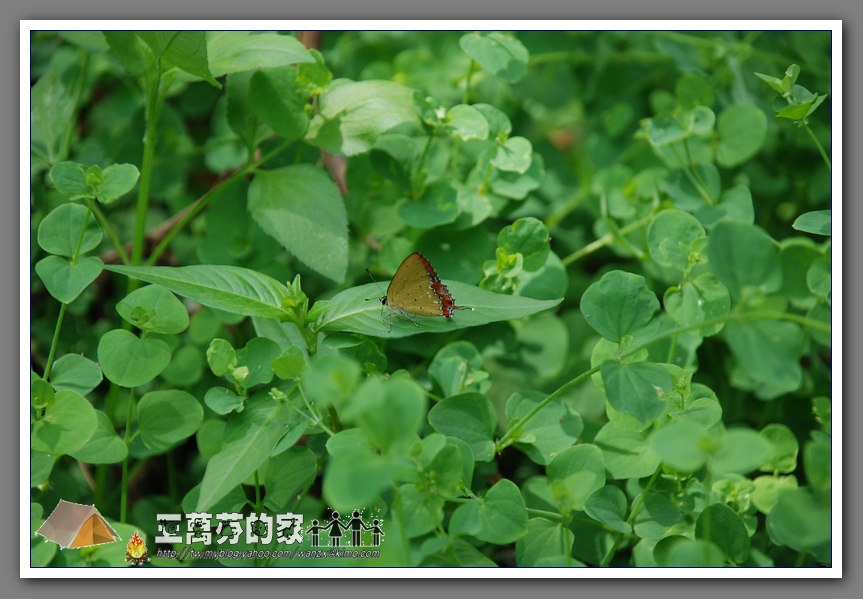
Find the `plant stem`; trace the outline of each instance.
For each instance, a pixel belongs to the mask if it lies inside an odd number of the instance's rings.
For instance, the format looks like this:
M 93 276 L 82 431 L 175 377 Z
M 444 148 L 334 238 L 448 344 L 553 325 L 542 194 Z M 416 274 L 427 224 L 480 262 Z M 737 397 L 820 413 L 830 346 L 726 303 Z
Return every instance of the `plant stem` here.
M 471 79 L 476 67 L 476 63 L 475 60 L 471 59 L 466 80 L 465 90 L 462 101 L 463 104 L 469 104 L 471 85 Z
M 127 452 L 122 465 L 121 491 L 120 508 L 120 519 L 121 523 L 126 523 L 127 505 L 127 496 L 129 479 L 128 474 L 129 456 Z M 135 402 L 134 388 L 130 388 L 129 403 L 127 413 L 127 418 L 124 438 L 124 442 L 128 448 L 130 441 L 132 420 Z
M 661 472 L 661 464 L 657 468 L 642 492 L 638 497 L 633 505 L 630 515 L 626 522 L 631 526 L 641 507 L 648 492 L 652 487 Z M 624 537 L 624 533 L 619 533 L 610 550 L 601 564 L 602 567 L 607 567 L 612 559 L 620 543 Z
M 260 485 L 259 481 L 258 468 L 254 472 L 255 503 L 256 514 L 260 515 L 262 509 L 261 500 Z
M 129 257 L 125 250 L 116 233 L 111 226 L 105 215 L 97 205 L 94 202 L 91 208 L 99 223 L 103 230 L 107 235 L 119 257 L 121 261 L 124 265 L 129 265 L 130 261 Z
M 828 169 L 832 171 L 831 162 L 824 149 L 812 131 L 808 124 L 804 123 L 803 126 L 804 130 L 807 132 L 819 151 Z
M 562 259 L 563 266 L 567 266 L 589 254 L 611 244 L 617 236 L 610 232 L 566 257 Z M 650 223 L 653 218 L 652 214 L 621 228 L 617 230 L 618 235 L 623 236 Z
M 54 359 L 59 339 L 60 330 L 68 304 L 62 303 L 55 330 L 44 373 L 42 378 L 47 382 L 49 380 Z
M 164 252 L 176 236 L 194 218 L 203 211 L 216 196 L 215 192 L 219 190 L 223 191 L 244 178 L 258 168 L 289 147 L 294 141 L 285 141 L 255 163 L 249 164 L 209 190 L 187 209 L 188 211 L 183 216 L 162 239 L 147 261 L 147 265 L 153 265 Z
M 147 82 L 147 101 L 145 113 L 146 121 L 146 130 L 136 210 L 136 217 L 131 258 L 131 265 L 137 265 L 141 264 L 143 252 L 145 229 L 145 220 L 147 212 L 157 132 L 159 87 L 161 80 L 161 58 L 156 58 L 155 72 Z M 138 287 L 138 279 L 129 278 L 129 292 Z
M 625 352 L 617 356 L 617 360 L 622 360 L 663 339 L 676 336 L 686 332 L 728 322 L 766 319 L 781 320 L 787 320 L 826 332 L 830 332 L 830 325 L 820 321 L 810 320 L 800 315 L 774 311 L 755 311 L 734 313 L 706 320 L 700 323 L 680 327 L 666 331 L 642 343 L 631 347 Z M 516 435 L 520 433 L 523 426 L 548 404 L 569 389 L 601 370 L 599 365 L 586 371 L 564 384 L 539 403 L 533 410 L 510 426 L 504 435 L 495 445 L 495 451 L 499 453 L 515 441 Z

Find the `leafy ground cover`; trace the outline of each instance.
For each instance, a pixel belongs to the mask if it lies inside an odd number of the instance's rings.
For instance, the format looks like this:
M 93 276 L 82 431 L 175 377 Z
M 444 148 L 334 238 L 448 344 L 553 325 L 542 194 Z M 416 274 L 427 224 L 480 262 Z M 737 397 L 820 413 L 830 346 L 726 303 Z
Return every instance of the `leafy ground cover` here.
M 126 542 L 137 530 L 150 549 L 151 566 L 214 565 L 213 559 L 159 557 L 160 514 L 294 514 L 308 527 L 357 510 L 383 532 L 375 559 L 221 556 L 222 566 L 811 566 L 831 564 L 831 293 L 830 32 L 602 32 L 217 32 L 34 32 L 31 41 L 31 328 L 30 461 L 32 530 L 37 530 L 61 500 L 96 505 L 124 542 L 69 551 L 34 535 L 29 560 L 35 566 L 122 565 Z M 447 318 L 388 316 L 378 300 L 403 259 L 415 250 L 426 255 L 463 310 Z M 312 535 L 289 545 L 257 529 L 232 549 L 309 549 Z M 163 549 L 210 548 L 190 519 L 190 535 Z

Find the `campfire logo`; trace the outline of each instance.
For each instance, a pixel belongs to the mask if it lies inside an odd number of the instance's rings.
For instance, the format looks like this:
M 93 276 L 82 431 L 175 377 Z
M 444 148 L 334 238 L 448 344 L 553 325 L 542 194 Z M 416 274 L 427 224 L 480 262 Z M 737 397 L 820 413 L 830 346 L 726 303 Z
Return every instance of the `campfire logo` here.
M 139 535 L 138 531 L 136 530 L 128 542 L 125 560 L 127 562 L 131 561 L 133 566 L 139 565 L 151 561 L 147 554 L 147 549 L 143 539 Z

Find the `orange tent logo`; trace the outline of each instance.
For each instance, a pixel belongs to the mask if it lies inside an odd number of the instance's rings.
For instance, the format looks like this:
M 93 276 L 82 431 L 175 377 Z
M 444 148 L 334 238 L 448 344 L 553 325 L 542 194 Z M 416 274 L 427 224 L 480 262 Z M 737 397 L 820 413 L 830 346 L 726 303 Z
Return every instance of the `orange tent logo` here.
M 121 538 L 113 529 L 94 506 L 82 505 L 61 500 L 56 508 L 35 534 L 43 536 L 46 540 L 56 543 L 62 548 L 80 548 L 114 542 Z

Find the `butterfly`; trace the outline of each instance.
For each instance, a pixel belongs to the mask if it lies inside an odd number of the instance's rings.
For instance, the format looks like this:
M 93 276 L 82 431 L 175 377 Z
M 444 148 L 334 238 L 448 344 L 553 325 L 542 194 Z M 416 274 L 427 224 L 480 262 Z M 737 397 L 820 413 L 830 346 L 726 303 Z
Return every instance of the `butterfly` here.
M 419 252 L 414 252 L 405 258 L 393 277 L 384 296 L 380 298 L 383 321 L 384 307 L 389 308 L 389 333 L 392 329 L 392 314 L 407 315 L 416 327 L 420 327 L 412 315 L 452 317 L 455 310 L 472 308 L 457 305 L 447 286 L 442 283 L 435 270 L 427 258 Z M 366 269 L 370 277 L 374 280 L 370 272 Z

